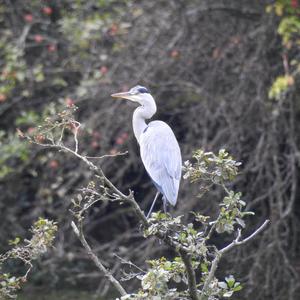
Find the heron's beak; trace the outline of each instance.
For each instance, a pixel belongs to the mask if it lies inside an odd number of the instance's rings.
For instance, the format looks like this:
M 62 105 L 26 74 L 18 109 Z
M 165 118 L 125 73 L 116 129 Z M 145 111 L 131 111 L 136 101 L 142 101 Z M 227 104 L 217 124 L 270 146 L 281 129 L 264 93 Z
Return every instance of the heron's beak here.
M 111 95 L 111 97 L 116 98 L 128 99 L 129 100 L 134 101 L 133 97 L 135 96 L 129 92 L 122 92 L 120 93 L 116 93 Z

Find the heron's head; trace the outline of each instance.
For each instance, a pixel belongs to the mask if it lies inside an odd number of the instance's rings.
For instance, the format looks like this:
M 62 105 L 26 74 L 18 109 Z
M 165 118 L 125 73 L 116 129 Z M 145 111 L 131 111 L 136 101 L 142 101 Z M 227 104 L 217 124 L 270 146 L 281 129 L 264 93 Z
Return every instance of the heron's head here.
M 112 94 L 111 96 L 115 98 L 127 99 L 140 104 L 141 105 L 143 105 L 150 101 L 152 102 L 153 100 L 153 98 L 149 92 L 147 88 L 143 87 L 144 86 L 137 85 L 129 90 L 128 92 L 124 92 Z

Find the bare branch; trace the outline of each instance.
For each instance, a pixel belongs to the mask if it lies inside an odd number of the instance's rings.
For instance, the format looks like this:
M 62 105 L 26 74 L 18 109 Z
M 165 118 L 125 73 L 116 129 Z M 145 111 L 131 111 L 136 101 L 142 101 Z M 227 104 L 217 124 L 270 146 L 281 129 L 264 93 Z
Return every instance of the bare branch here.
M 144 226 L 149 226 L 148 221 L 143 212 L 135 200 L 133 194 L 131 190 L 128 196 L 122 193 L 105 175 L 101 168 L 97 167 L 97 166 L 87 159 L 87 157 L 83 156 L 77 152 L 72 150 L 69 148 L 61 144 L 57 145 L 58 144 L 45 144 L 34 142 L 34 143 L 44 147 L 53 148 L 55 148 L 72 154 L 87 164 L 88 167 L 94 172 L 106 183 L 108 187 L 112 189 L 115 194 L 119 196 L 121 200 L 129 204 L 130 204 L 139 220 L 143 223 Z
M 107 154 L 100 156 L 84 156 L 88 159 L 101 159 L 109 157 L 113 157 L 127 155 L 128 153 L 128 151 L 124 151 L 126 152 L 118 152 L 114 154 Z
M 135 264 L 130 261 L 126 260 L 115 253 L 114 252 L 114 256 L 120 260 L 122 264 L 125 264 L 135 268 L 141 272 L 143 273 L 147 273 L 146 272 Z
M 242 231 L 238 230 L 238 234 L 236 239 L 233 241 L 227 246 L 220 250 L 216 252 L 216 256 L 212 262 L 211 268 L 209 272 L 208 276 L 205 281 L 202 289 L 201 294 L 200 300 L 205 300 L 206 298 L 206 294 L 208 290 L 210 284 L 214 277 L 219 262 L 223 254 L 227 252 L 231 249 L 236 246 L 241 245 L 247 242 L 253 238 L 257 235 L 263 230 L 264 230 L 267 225 L 269 222 L 269 220 L 266 220 L 258 229 L 249 236 L 246 238 L 242 240 L 240 240 L 241 236 L 241 232 Z
M 270 221 L 271 220 L 265 220 L 265 222 L 255 231 L 249 236 L 246 238 L 242 240 L 240 240 L 241 236 L 241 234 L 240 230 L 239 230 L 237 238 L 231 243 L 230 244 L 219 251 L 222 254 L 228 251 L 234 247 L 235 246 L 241 245 L 247 242 L 252 239 L 262 231 L 263 231 Z
M 93 261 L 98 268 L 113 285 L 119 292 L 122 296 L 128 295 L 127 294 L 127 293 L 120 283 L 104 266 L 100 261 L 98 257 L 94 254 L 91 248 L 87 242 L 84 235 L 82 228 L 82 226 L 81 225 L 79 230 L 78 228 L 74 222 L 71 222 L 71 225 L 74 232 L 86 250 L 89 256 Z

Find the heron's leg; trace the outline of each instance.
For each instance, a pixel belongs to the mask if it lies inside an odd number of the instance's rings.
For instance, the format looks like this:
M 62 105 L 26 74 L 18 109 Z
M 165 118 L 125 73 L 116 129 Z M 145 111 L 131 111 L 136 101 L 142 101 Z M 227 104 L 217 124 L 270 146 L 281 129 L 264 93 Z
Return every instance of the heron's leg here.
M 146 217 L 148 219 L 151 214 L 156 201 L 160 193 L 159 190 L 156 194 L 150 209 Z
M 164 213 L 167 214 L 167 201 L 164 197 L 163 199 L 163 205 Z

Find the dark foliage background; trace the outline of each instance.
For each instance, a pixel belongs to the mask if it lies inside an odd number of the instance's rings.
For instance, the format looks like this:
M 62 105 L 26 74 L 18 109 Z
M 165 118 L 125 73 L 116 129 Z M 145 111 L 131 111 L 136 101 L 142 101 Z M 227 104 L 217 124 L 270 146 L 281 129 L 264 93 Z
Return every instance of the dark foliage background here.
M 71 287 L 94 290 L 105 296 L 109 287 L 87 259 L 70 228 L 69 202 L 79 189 L 89 181 L 90 173 L 85 167 L 66 155 L 27 145 L 20 141 L 15 133 L 17 127 L 28 133 L 34 132 L 34 127 L 46 117 L 55 114 L 65 106 L 74 103 L 79 107 L 77 117 L 84 126 L 80 134 L 80 150 L 94 156 L 129 150 L 129 155 L 98 161 L 115 184 L 126 192 L 131 187 L 145 210 L 156 193 L 143 168 L 131 127 L 131 115 L 134 108 L 131 104 L 111 100 L 110 94 L 140 84 L 149 87 L 157 102 L 159 110 L 155 118 L 168 122 L 174 130 L 181 147 L 184 160 L 189 159 L 196 148 L 214 151 L 224 147 L 238 160 L 243 162 L 242 171 L 235 184 L 243 193 L 249 209 L 254 210 L 257 215 L 249 221 L 249 232 L 268 217 L 272 224 L 255 242 L 236 250 L 228 257 L 221 270 L 225 274 L 235 273 L 245 287 L 238 296 L 243 299 L 299 299 L 300 244 L 299 239 L 299 162 L 299 78 L 296 66 L 300 57 L 296 40 L 291 40 L 289 45 L 284 44 L 277 30 L 282 18 L 292 13 L 299 19 L 298 1 L 277 1 L 273 12 L 268 1 L 205 1 L 187 0 L 153 1 L 111 0 L 18 1 L 2 0 L 0 4 L 0 126 L 1 130 L 0 169 L 0 247 L 3 252 L 8 246 L 7 241 L 16 236 L 24 236 L 33 221 L 41 215 L 56 220 L 60 226 L 55 248 L 38 265 L 30 283 L 32 287 L 46 286 L 51 289 Z M 141 237 L 132 214 L 127 207 L 104 203 L 93 210 L 86 225 L 86 232 L 97 253 L 117 275 L 121 276 L 121 263 L 113 254 L 132 260 L 142 266 L 148 258 L 165 252 L 162 245 L 147 242 Z M 197 187 L 183 181 L 175 214 L 185 214 L 187 219 L 191 210 L 200 210 L 205 214 L 216 214 L 221 193 L 217 190 L 199 199 Z M 269 91 L 278 76 L 289 73 L 289 81 L 277 99 L 270 99 Z M 216 238 L 216 243 L 221 245 L 227 242 Z M 133 288 L 137 282 L 127 282 Z

